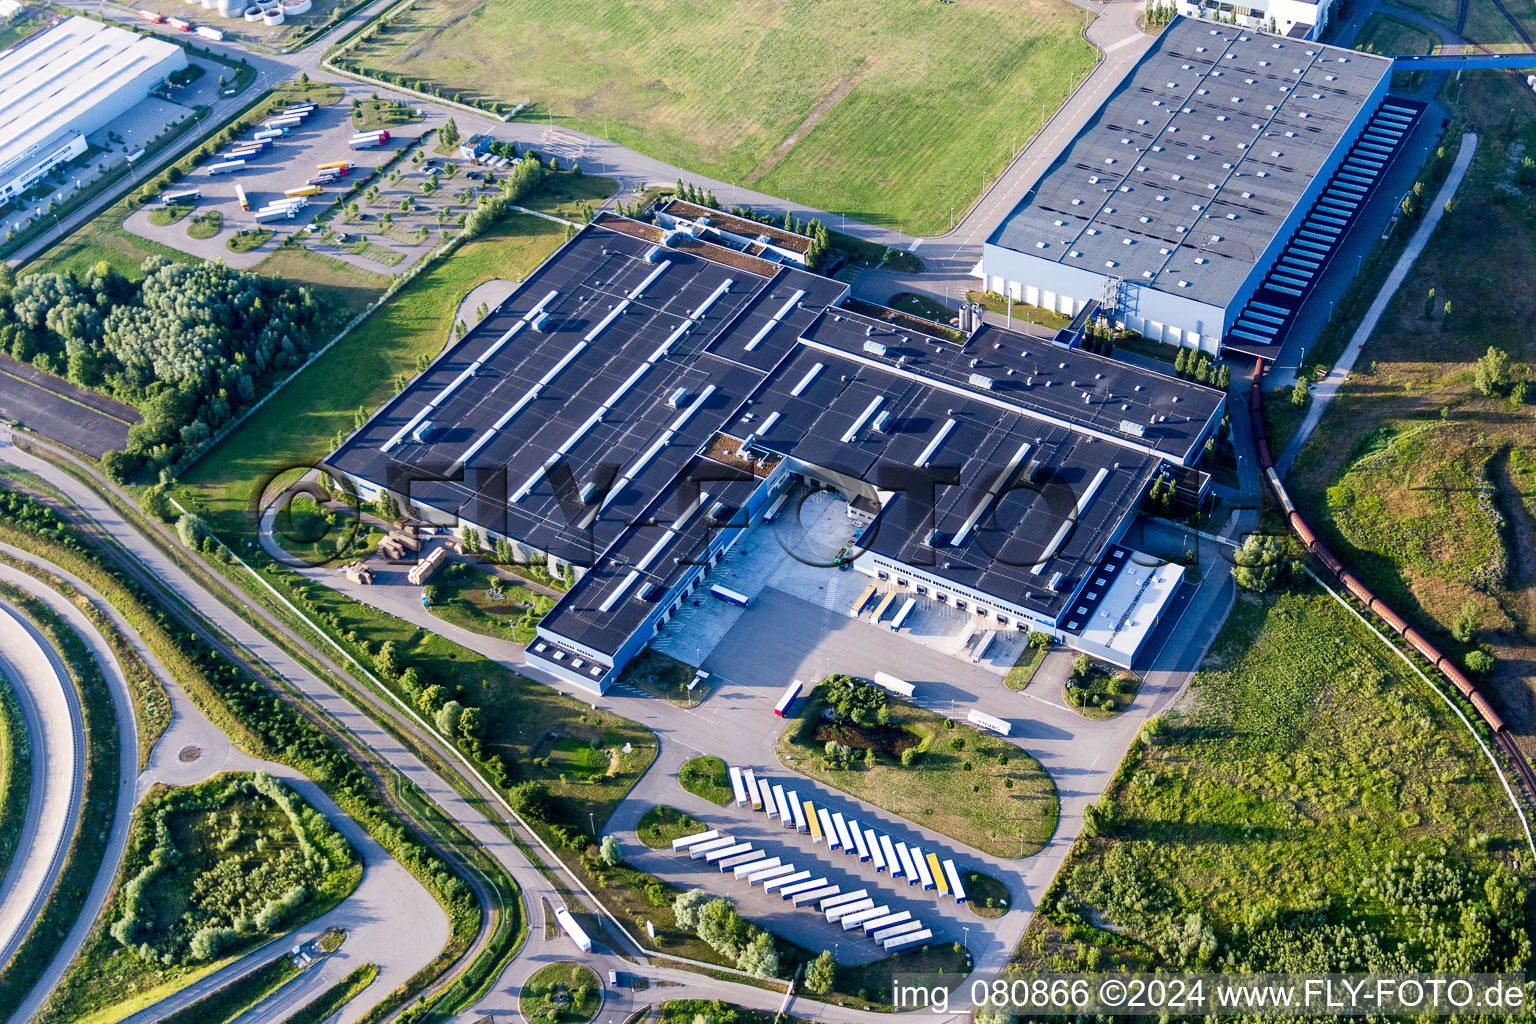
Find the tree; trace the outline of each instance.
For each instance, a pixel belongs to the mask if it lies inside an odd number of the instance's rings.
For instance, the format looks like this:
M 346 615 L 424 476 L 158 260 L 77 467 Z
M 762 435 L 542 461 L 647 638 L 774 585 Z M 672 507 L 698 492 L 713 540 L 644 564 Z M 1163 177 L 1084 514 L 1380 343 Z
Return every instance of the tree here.
M 737 957 L 737 968 L 757 977 L 768 978 L 776 978 L 779 971 L 779 960 L 772 935 L 759 929 Z
M 1293 386 L 1291 400 L 1293 405 L 1297 407 L 1304 407 L 1308 405 L 1310 401 L 1310 394 L 1304 380 L 1298 379 Z
M 450 116 L 439 130 L 439 142 L 446 147 L 452 147 L 458 144 L 461 136 L 454 118 Z
M 464 707 L 458 701 L 450 700 L 441 706 L 435 714 L 434 721 L 439 731 L 447 737 L 452 738 L 456 735 L 464 712 Z
M 374 667 L 378 674 L 387 680 L 393 681 L 400 676 L 402 669 L 401 663 L 396 645 L 393 640 L 386 640 L 381 646 L 374 659 Z
M 836 963 L 831 952 L 824 949 L 807 967 L 805 978 L 805 988 L 818 995 L 824 995 L 831 991 L 835 983 L 836 971 Z
M 480 538 L 478 530 L 473 527 L 467 526 L 462 529 L 462 544 L 463 548 L 466 553 L 478 553 L 481 547 L 480 542 Z
M 1176 374 L 1181 377 L 1185 375 L 1188 368 L 1188 362 L 1189 358 L 1187 349 L 1180 347 L 1175 358 L 1174 366 Z
M 177 522 L 177 534 L 184 545 L 193 550 L 198 550 L 204 537 L 208 535 L 208 528 L 206 522 L 194 514 L 187 513 L 180 516 Z
M 1428 291 L 1425 302 L 1424 309 L 1424 319 L 1431 322 L 1436 302 L 1436 289 L 1432 286 Z
M 1493 657 L 1486 651 L 1478 649 L 1468 652 L 1464 659 L 1464 663 L 1468 671 L 1476 677 L 1485 677 L 1492 672 L 1495 664 Z
M 919 748 L 914 746 L 903 749 L 900 760 L 903 766 L 910 767 L 916 765 L 920 759 L 921 755 Z
M 1510 379 L 1510 362 L 1508 354 L 1504 350 L 1490 346 L 1484 355 L 1478 359 L 1475 370 L 1474 383 L 1478 391 L 1487 397 L 1494 397 L 1502 393 Z
M 1479 623 L 1479 609 L 1476 603 L 1472 601 L 1465 601 L 1461 607 L 1453 623 L 1451 631 L 1456 639 L 1463 643 L 1470 643 L 1477 631 Z
M 1256 592 L 1265 592 L 1272 588 L 1279 576 L 1279 569 L 1284 550 L 1284 542 L 1279 538 L 1269 534 L 1249 533 L 1235 556 L 1233 575 L 1238 585 Z
M 618 840 L 612 835 L 603 836 L 600 848 L 601 857 L 604 863 L 610 867 L 618 866 L 623 860 L 623 855 Z
M 680 893 L 673 901 L 673 913 L 677 926 L 685 931 L 696 932 L 699 926 L 700 917 L 705 906 L 714 899 L 708 892 L 702 889 L 694 889 Z
M 539 782 L 530 780 L 516 784 L 509 789 L 507 795 L 509 804 L 516 813 L 526 819 L 534 821 L 547 821 L 549 806 L 549 794 L 545 786 Z

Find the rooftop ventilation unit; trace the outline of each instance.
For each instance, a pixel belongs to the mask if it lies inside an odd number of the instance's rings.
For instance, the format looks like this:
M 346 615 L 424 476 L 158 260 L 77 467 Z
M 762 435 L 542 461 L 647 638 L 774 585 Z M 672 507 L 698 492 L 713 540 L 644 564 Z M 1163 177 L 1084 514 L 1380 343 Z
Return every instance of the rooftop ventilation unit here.
M 436 424 L 430 419 L 424 421 L 418 425 L 412 433 L 413 440 L 419 443 L 427 443 L 436 432 Z
M 867 353 L 879 356 L 885 356 L 887 353 L 887 347 L 883 344 L 879 342 L 871 340 L 866 340 L 863 344 L 863 351 Z
M 969 383 L 974 386 L 985 389 L 990 390 L 994 387 L 994 381 L 992 378 L 980 373 L 971 373 L 968 378 Z
M 645 262 L 654 264 L 660 259 L 662 251 L 662 247 L 658 245 L 653 245 L 645 252 L 644 259 Z
M 535 330 L 543 333 L 547 333 L 554 321 L 552 315 L 547 312 L 543 312 L 533 321 L 532 325 Z
M 676 409 L 681 407 L 688 394 L 687 389 L 683 387 L 679 387 L 668 397 L 668 404 L 671 408 Z
M 872 426 L 875 431 L 882 433 L 888 433 L 887 429 L 891 421 L 891 415 L 889 411 L 882 411 L 873 420 Z
M 1047 585 L 1049 590 L 1053 592 L 1058 592 L 1061 584 L 1064 578 L 1064 573 L 1059 571 L 1052 575 Z

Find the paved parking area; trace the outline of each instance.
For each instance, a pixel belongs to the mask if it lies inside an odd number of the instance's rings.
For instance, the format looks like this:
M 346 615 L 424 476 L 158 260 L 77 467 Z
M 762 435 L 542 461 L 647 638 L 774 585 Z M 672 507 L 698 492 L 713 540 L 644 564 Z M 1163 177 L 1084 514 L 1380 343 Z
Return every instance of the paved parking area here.
M 171 127 L 192 116 L 194 106 L 213 103 L 218 97 L 218 77 L 228 68 L 215 62 L 193 59 L 190 63 L 204 68 L 204 74 L 186 86 L 172 88 L 167 95 L 172 98 L 147 97 L 106 126 L 88 135 L 86 140 L 92 149 L 87 157 L 63 168 L 61 177 L 49 176 L 45 180 L 53 190 L 43 199 L 27 202 L 22 209 L 8 210 L 0 221 L 0 238 L 8 231 L 20 231 L 36 220 L 48 220 L 47 206 L 53 201 L 63 203 L 73 198 L 76 192 L 91 189 L 102 175 L 150 145 Z
M 418 164 L 408 159 L 394 166 L 398 181 L 376 175 L 377 169 L 436 123 L 432 120 L 392 127 L 390 142 L 374 149 L 352 150 L 347 144 L 354 131 L 351 115 L 352 99 L 366 100 L 370 91 L 361 85 L 347 84 L 340 101 L 320 108 L 305 122 L 240 171 L 210 176 L 205 167 L 219 161 L 212 157 L 181 180 L 176 187 L 202 190 L 195 213 L 220 212 L 223 229 L 210 239 L 196 240 L 187 234 L 191 216 L 161 227 L 150 223 L 150 207 L 131 214 L 124 222 L 126 230 L 207 260 L 222 259 L 231 266 L 248 268 L 260 262 L 289 236 L 299 234 L 313 250 L 376 273 L 402 272 L 442 242 L 437 212 L 463 212 L 473 204 L 458 195 L 469 183 L 462 174 L 440 177 L 441 188 L 430 197 L 419 191 L 428 174 L 423 168 L 428 159 L 442 167 L 444 160 L 428 152 Z M 302 187 L 316 174 L 317 164 L 349 159 L 357 166 L 350 174 L 312 199 L 294 218 L 257 225 L 255 210 L 284 196 L 285 190 Z M 358 198 L 361 216 L 350 223 L 339 213 L 330 222 L 346 239 L 306 230 L 335 198 L 361 180 L 378 191 L 372 198 Z M 274 230 L 276 236 L 254 251 L 234 253 L 226 245 L 236 232 L 259 227 Z M 243 186 L 252 209 L 240 209 L 235 185 Z M 402 211 L 399 204 L 408 198 L 412 210 Z
M 20 423 L 23 427 L 97 459 L 106 451 L 125 447 L 130 426 L 141 421 L 141 415 L 133 408 L 44 373 L 0 354 L 0 418 Z

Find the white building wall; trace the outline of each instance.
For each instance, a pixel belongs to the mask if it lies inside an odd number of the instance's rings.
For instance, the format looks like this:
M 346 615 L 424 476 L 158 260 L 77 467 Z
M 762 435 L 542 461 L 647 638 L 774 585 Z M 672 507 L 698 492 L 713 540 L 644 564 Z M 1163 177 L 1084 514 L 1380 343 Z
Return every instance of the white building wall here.
M 1232 23 L 1234 17 L 1237 25 L 1269 31 L 1273 19 L 1273 31 L 1281 35 L 1288 35 L 1297 24 L 1314 26 L 1305 38 L 1317 39 L 1331 20 L 1333 0 L 1325 0 L 1315 3 L 1304 0 L 1246 0 L 1236 4 L 1228 0 L 1177 0 L 1178 13 L 1188 17 Z

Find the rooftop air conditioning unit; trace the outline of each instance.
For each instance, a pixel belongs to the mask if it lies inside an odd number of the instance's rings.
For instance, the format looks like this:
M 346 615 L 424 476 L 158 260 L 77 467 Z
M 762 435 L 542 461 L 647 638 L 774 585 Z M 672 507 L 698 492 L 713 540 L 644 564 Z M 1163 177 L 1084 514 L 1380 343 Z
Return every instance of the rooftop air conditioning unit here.
M 994 387 L 994 382 L 992 378 L 979 373 L 971 373 L 968 379 L 970 384 L 974 386 L 990 390 Z
M 871 340 L 866 340 L 863 344 L 863 350 L 868 353 L 879 356 L 885 356 L 888 350 L 884 344 Z
M 1145 427 L 1141 424 L 1130 420 L 1122 419 L 1119 428 L 1121 432 L 1138 437 L 1145 437 Z
M 670 407 L 676 409 L 680 407 L 687 396 L 687 389 L 683 387 L 679 387 L 668 397 L 668 403 Z

